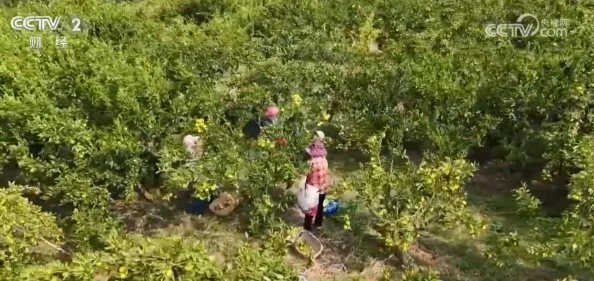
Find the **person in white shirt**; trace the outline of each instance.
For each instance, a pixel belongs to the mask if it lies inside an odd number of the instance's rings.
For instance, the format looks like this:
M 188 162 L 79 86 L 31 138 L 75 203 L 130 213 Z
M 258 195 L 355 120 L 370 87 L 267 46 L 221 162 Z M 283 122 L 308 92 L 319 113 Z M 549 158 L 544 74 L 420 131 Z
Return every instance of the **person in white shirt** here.
M 186 151 L 191 155 L 191 159 L 195 159 L 199 157 L 201 154 L 202 150 L 200 138 L 201 137 L 188 134 L 183 137 L 183 142 L 186 148 Z

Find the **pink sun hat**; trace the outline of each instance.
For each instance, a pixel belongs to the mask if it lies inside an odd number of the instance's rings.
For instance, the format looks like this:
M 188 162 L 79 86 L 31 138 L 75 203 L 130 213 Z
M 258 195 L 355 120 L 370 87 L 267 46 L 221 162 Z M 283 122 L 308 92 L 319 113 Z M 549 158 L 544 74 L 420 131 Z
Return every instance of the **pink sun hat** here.
M 323 143 L 321 140 L 316 140 L 315 142 L 305 149 L 308 154 L 313 157 L 325 157 L 327 154 L 327 152 Z
M 274 107 L 274 106 L 272 107 L 268 107 L 265 111 L 265 116 L 270 117 L 275 117 L 279 114 L 279 110 L 280 111 L 278 107 Z

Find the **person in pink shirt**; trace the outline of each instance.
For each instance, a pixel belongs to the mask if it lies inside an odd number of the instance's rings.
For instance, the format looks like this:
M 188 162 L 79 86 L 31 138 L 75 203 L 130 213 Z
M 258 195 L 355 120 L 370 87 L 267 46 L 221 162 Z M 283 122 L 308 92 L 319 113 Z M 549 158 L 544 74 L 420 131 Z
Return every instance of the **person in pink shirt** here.
M 324 146 L 323 140 L 324 136 L 323 132 L 317 130 L 314 143 L 307 148 L 306 151 L 310 158 L 309 161 L 311 164 L 310 169 L 306 177 L 306 184 L 314 187 L 318 189 L 319 195 L 318 205 L 305 214 L 304 225 L 304 229 L 309 231 L 313 230 L 313 225 L 317 229 L 321 229 L 323 221 L 324 212 L 323 207 L 326 196 L 325 192 L 330 182 L 329 179 L 329 172 L 328 163 L 326 158 L 327 152 Z

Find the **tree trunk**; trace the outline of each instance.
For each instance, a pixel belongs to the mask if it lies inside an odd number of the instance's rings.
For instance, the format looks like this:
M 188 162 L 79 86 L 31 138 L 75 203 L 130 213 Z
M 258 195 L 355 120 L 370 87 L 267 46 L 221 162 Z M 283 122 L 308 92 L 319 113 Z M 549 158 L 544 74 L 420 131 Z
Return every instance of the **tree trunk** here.
M 409 251 L 407 250 L 398 249 L 396 255 L 400 263 L 400 265 L 404 268 L 409 266 L 413 264 L 413 259 Z

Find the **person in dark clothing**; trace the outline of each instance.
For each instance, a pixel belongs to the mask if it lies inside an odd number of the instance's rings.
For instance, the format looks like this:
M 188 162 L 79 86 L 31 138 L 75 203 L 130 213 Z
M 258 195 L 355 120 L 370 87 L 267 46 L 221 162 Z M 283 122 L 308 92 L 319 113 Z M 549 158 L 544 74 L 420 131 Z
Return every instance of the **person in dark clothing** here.
M 249 139 L 257 139 L 261 133 L 261 127 L 260 122 L 256 119 L 252 119 L 248 121 L 248 122 L 243 128 L 242 130 L 245 137 Z
M 257 139 L 260 135 L 262 131 L 262 128 L 271 125 L 276 121 L 278 117 L 279 111 L 278 107 L 268 107 L 264 113 L 264 118 L 252 119 L 243 127 L 242 131 L 245 137 L 249 139 Z

